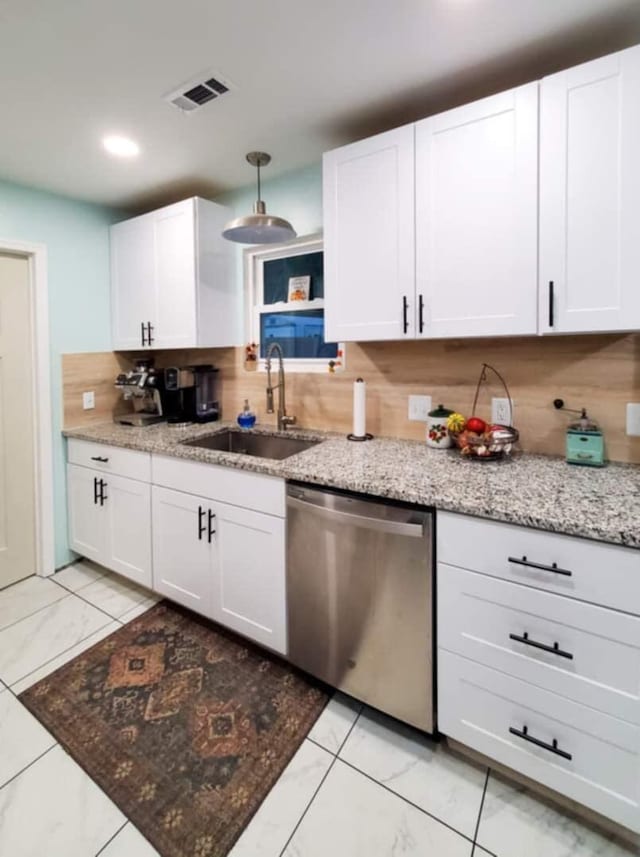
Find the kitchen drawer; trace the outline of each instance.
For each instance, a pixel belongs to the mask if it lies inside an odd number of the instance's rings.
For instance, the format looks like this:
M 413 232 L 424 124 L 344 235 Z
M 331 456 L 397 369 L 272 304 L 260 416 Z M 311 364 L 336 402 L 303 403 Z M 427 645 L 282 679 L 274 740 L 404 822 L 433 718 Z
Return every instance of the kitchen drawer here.
M 145 482 L 150 482 L 151 476 L 151 457 L 149 453 L 69 438 L 68 443 L 68 461 L 73 464 L 90 467 L 103 472 L 112 473 Z
M 285 483 L 283 479 L 227 467 L 201 463 L 173 457 L 152 455 L 152 484 L 227 503 L 244 508 L 285 518 Z
M 640 551 L 568 536 L 446 512 L 437 515 L 437 557 L 438 561 L 601 605 L 640 615 Z
M 439 689 L 439 730 L 445 734 L 515 770 L 581 803 L 635 831 L 640 831 L 640 731 L 638 727 L 444 650 L 438 650 Z M 568 759 L 554 751 L 535 744 L 531 739 L 542 742 L 550 748 L 557 742 L 557 750 L 570 755 Z M 511 729 L 527 733 L 525 738 L 512 733 Z
M 630 722 L 640 725 L 640 618 L 572 599 L 439 563 L 437 580 L 438 616 L 438 646 Z M 558 651 L 549 651 L 533 646 L 535 642 L 553 648 L 557 643 Z M 512 639 L 511 634 L 522 638 L 527 633 L 529 643 Z

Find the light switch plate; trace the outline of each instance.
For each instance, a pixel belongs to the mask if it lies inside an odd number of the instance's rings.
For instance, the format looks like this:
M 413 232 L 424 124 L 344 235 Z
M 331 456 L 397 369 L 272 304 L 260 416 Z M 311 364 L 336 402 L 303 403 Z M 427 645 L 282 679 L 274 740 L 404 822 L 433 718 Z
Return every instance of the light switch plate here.
M 429 412 L 432 408 L 432 400 L 431 396 L 426 396 L 410 395 L 408 398 L 408 419 L 412 421 L 420 421 L 425 422 L 427 421 Z
M 82 401 L 83 399 L 83 409 L 86 410 L 95 408 L 95 391 L 90 391 L 88 392 L 83 392 Z
M 626 410 L 626 434 L 629 436 L 640 436 L 640 403 L 627 403 Z

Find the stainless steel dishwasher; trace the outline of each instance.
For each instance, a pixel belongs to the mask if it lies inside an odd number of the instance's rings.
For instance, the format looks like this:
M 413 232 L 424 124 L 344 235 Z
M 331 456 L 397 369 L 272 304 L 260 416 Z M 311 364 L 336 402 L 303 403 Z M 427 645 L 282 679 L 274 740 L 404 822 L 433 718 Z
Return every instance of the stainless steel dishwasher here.
M 287 580 L 289 659 L 304 670 L 351 695 L 399 719 L 431 733 L 434 729 L 433 678 L 433 548 L 433 513 L 429 509 L 290 482 L 287 499 Z

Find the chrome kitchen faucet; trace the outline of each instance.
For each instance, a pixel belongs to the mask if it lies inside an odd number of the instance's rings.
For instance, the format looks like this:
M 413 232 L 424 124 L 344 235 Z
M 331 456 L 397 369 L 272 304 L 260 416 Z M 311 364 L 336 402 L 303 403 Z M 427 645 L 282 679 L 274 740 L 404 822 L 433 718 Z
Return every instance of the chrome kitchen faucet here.
M 288 416 L 286 412 L 285 391 L 285 376 L 282 349 L 278 342 L 272 342 L 267 349 L 266 357 L 267 379 L 266 398 L 267 402 L 266 409 L 267 413 L 274 414 L 274 398 L 273 393 L 276 388 L 279 390 L 278 396 L 277 425 L 278 430 L 286 430 L 287 426 L 296 424 L 296 416 Z M 271 358 L 274 350 L 277 354 L 279 362 L 278 382 L 275 386 L 272 384 L 271 371 Z

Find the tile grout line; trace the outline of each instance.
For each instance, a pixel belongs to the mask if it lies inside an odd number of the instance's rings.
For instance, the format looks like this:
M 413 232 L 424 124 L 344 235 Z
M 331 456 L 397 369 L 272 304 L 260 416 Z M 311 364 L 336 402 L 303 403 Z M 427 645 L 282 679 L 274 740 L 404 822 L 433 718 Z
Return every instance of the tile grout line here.
M 329 753 L 332 757 L 331 763 L 314 792 L 279 854 L 279 857 L 283 857 L 288 847 L 319 792 L 333 767 L 338 759 L 337 754 L 334 754 L 322 747 L 322 749 Z M 345 738 L 337 751 L 341 750 L 354 728 L 362 712 L 363 707 L 362 705 L 357 717 L 354 720 Z M 315 740 L 313 743 L 316 744 Z
M 484 786 L 479 809 L 473 840 L 473 844 L 471 853 L 471 857 L 474 857 L 477 843 L 478 845 L 477 839 L 479 832 L 483 807 L 491 769 L 487 767 Z
M 46 609 L 64 600 L 71 593 L 63 587 L 61 587 L 66 594 L 50 602 L 10 623 L 0 629 L 0 634 L 6 630 L 18 624 L 26 619 L 34 616 Z
M 122 831 L 130 822 L 128 818 L 125 815 L 125 821 L 120 828 L 118 828 L 115 832 L 100 848 L 93 857 L 99 857 L 110 844 Z
M 0 791 L 1 791 L 12 782 L 20 776 L 32 766 L 52 750 L 61 745 L 54 739 L 54 743 L 29 763 L 21 769 L 0 786 Z
M 373 777 L 350 762 L 341 757 L 335 757 L 341 762 L 363 776 L 383 789 L 419 811 L 423 814 L 434 820 L 470 843 L 473 844 L 473 839 L 467 834 L 461 832 L 448 823 L 391 788 L 384 783 L 380 782 Z
M 79 591 L 72 592 L 65 587 L 60 583 L 56 584 L 70 593 L 69 594 L 75 595 L 77 597 L 85 603 L 93 607 L 101 612 L 112 620 L 119 621 L 118 617 L 114 616 L 110 614 L 103 608 L 98 606 L 87 599 L 78 593 L 85 587 L 81 587 Z M 130 608 L 132 611 L 137 604 Z M 99 581 L 92 581 L 93 584 Z

